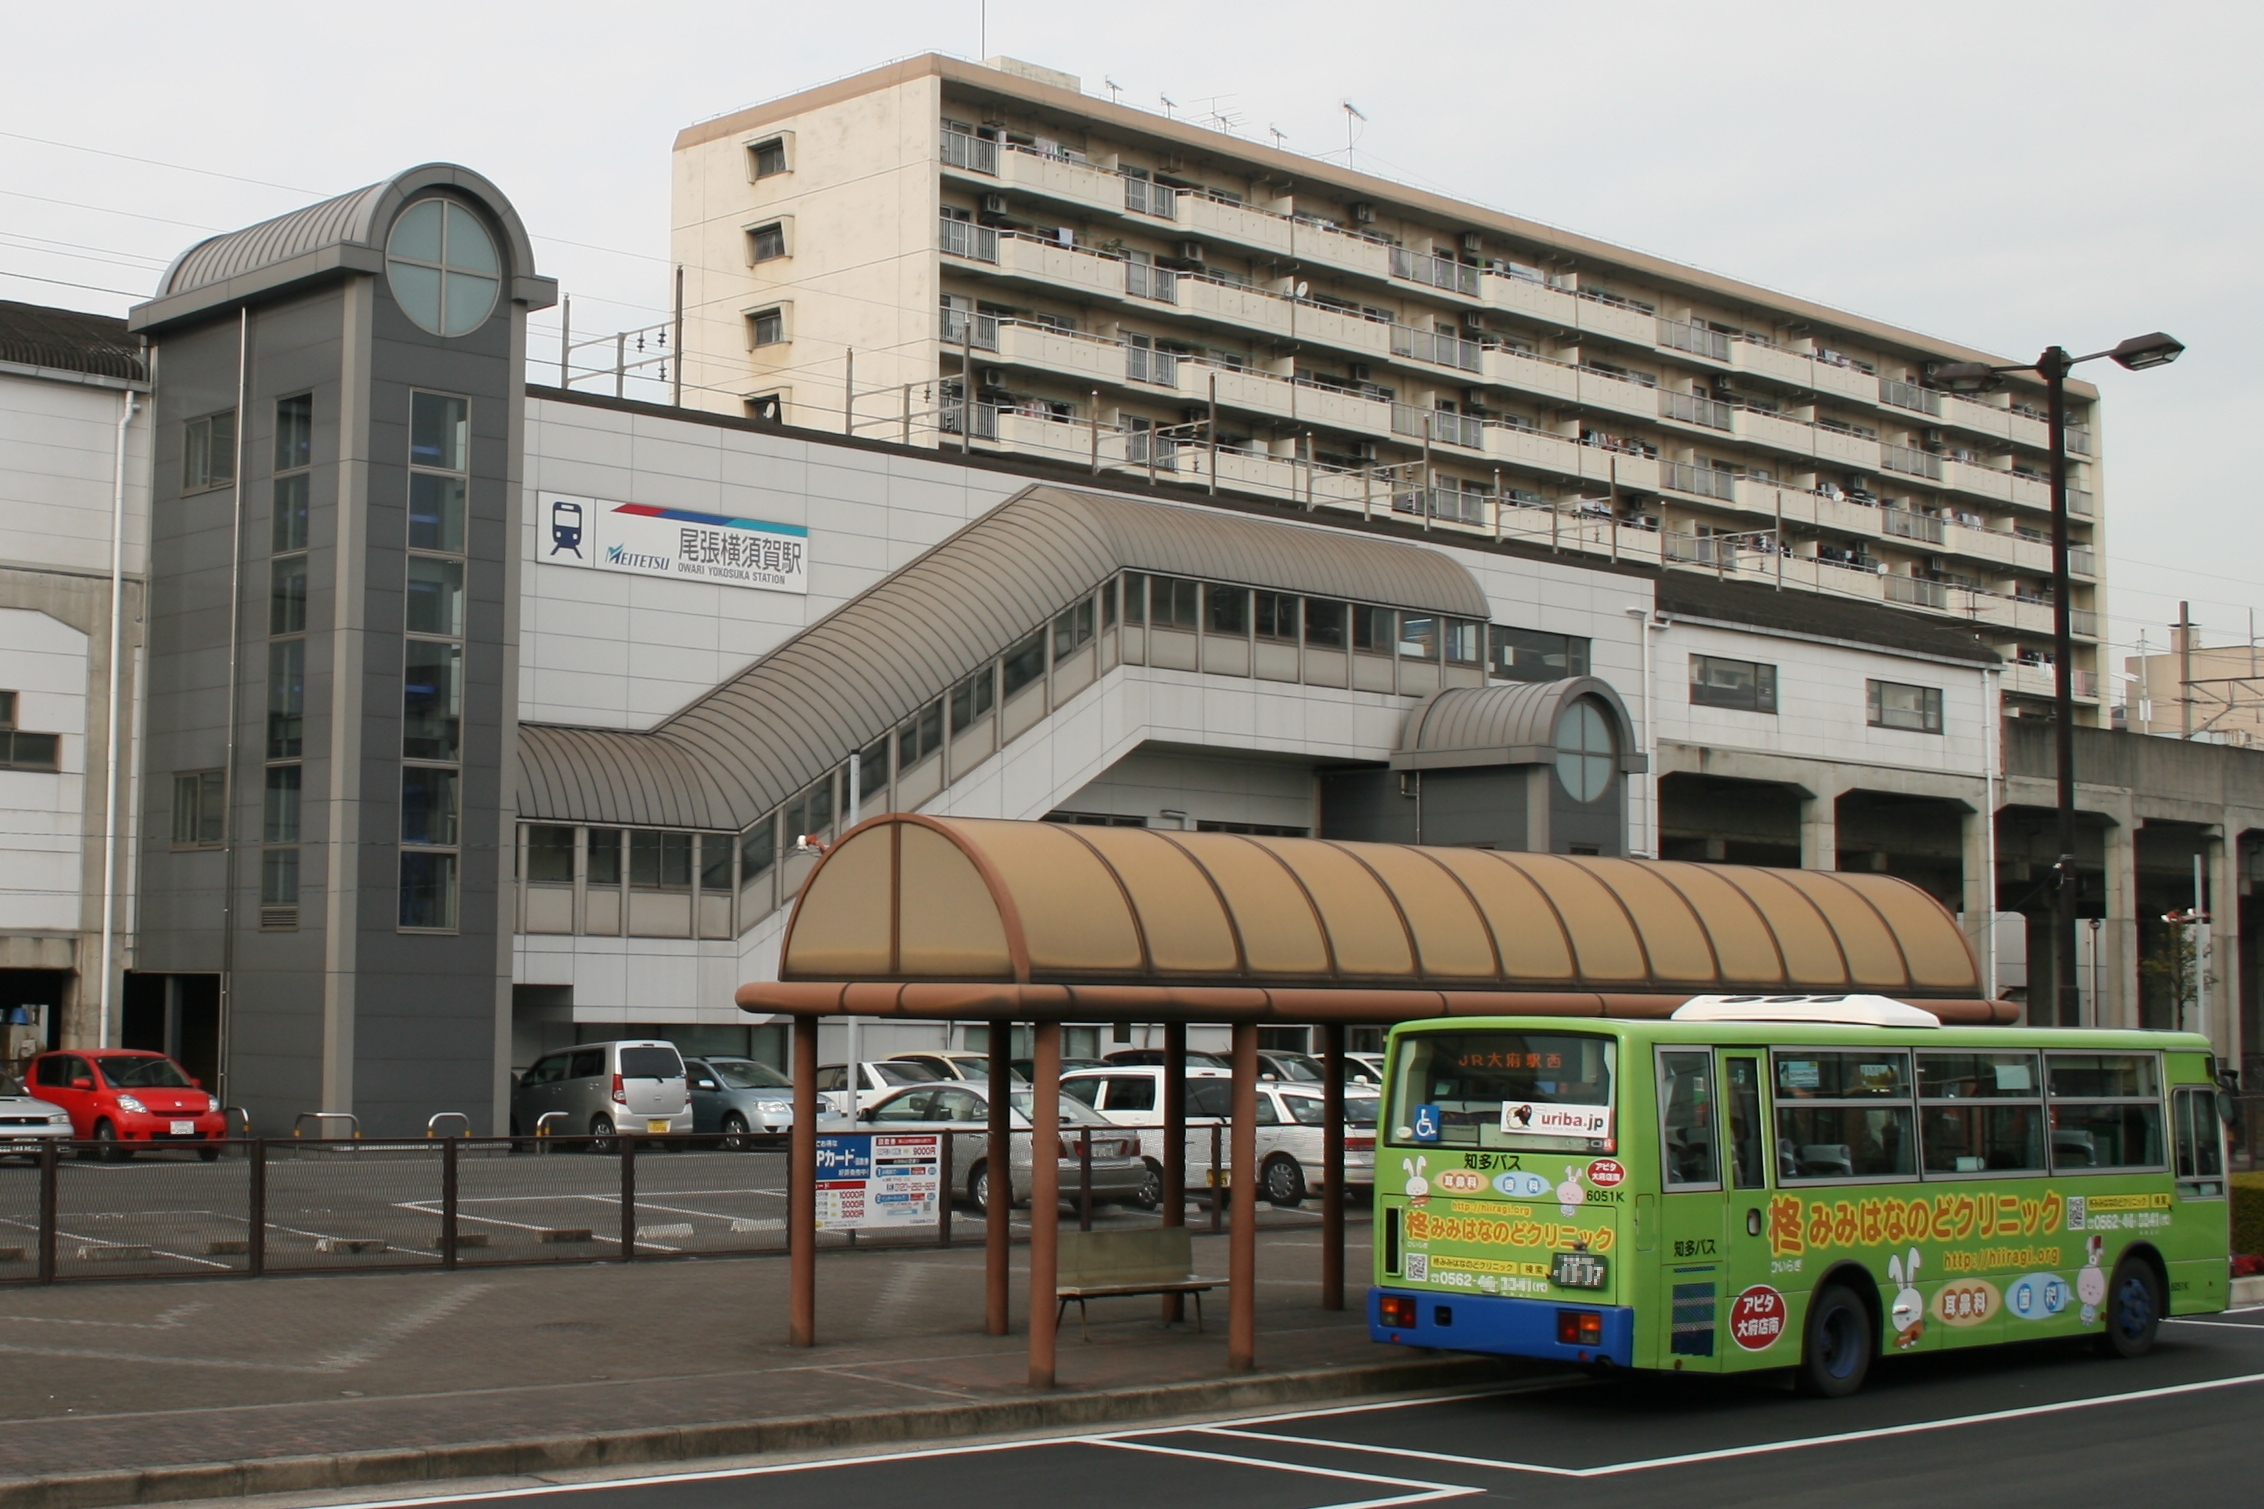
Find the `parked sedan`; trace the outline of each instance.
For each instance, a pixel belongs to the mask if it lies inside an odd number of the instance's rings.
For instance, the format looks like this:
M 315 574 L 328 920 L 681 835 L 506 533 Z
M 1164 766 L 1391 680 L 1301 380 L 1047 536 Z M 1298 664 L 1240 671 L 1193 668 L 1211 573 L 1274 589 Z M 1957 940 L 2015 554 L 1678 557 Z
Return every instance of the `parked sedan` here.
M 876 1104 L 887 1092 L 903 1086 L 937 1082 L 945 1077 L 927 1064 L 891 1059 L 861 1062 L 858 1082 L 860 1109 Z M 816 1086 L 821 1106 L 821 1115 L 845 1116 L 848 1111 L 848 1075 L 845 1065 L 824 1065 L 817 1070 Z
M 940 1080 L 985 1080 L 989 1078 L 989 1056 L 983 1052 L 924 1050 L 892 1054 L 886 1062 L 921 1064 L 935 1071 L 935 1077 Z M 1017 1080 L 1025 1078 L 1018 1071 L 1013 1075 Z
M 858 1131 L 951 1130 L 954 1186 L 978 1209 L 987 1208 L 989 1184 L 988 1150 L 989 1084 L 986 1080 L 903 1087 L 859 1112 Z M 1092 1189 L 1096 1202 L 1125 1202 L 1152 1209 L 1160 1197 L 1160 1186 L 1143 1157 L 1138 1135 L 1094 1135 L 1091 1151 Z M 1076 1200 L 1081 1186 L 1079 1128 L 1090 1127 L 1097 1133 L 1113 1131 L 1109 1122 L 1083 1103 L 1065 1094 L 1060 1098 L 1062 1134 L 1056 1148 L 1061 1199 Z M 1013 1136 L 1012 1203 L 1025 1204 L 1030 1196 L 1033 1090 L 1017 1085 L 1011 1096 Z M 820 1129 L 847 1133 L 850 1124 L 838 1117 Z
M 686 1059 L 694 1133 L 720 1135 L 723 1147 L 737 1151 L 750 1146 L 756 1137 L 781 1135 L 791 1128 L 793 1116 L 791 1081 L 768 1064 L 745 1058 L 710 1057 Z
M 20 1081 L 0 1070 L 0 1153 L 18 1153 L 36 1159 L 42 1142 L 62 1143 L 72 1137 L 72 1126 L 69 1114 L 61 1106 L 34 1097 Z
M 1322 1086 L 1266 1081 L 1255 1086 L 1255 1135 L 1258 1189 L 1271 1204 L 1291 1208 L 1325 1185 L 1324 1098 Z M 1232 1185 L 1231 1146 L 1232 1079 L 1217 1070 L 1191 1068 L 1187 1079 L 1185 1171 L 1189 1190 Z M 1117 1125 L 1160 1131 L 1163 1124 L 1162 1067 L 1111 1065 L 1105 1069 L 1064 1077 L 1063 1094 L 1093 1106 L 1102 1117 Z M 1346 1094 L 1345 1184 L 1350 1188 L 1373 1184 L 1375 1095 Z M 1160 1183 L 1159 1146 L 1149 1160 Z M 1217 1130 L 1218 1168 L 1212 1166 L 1213 1130 Z
M 101 1156 L 112 1159 L 128 1158 L 136 1146 L 192 1145 L 207 1162 L 217 1158 L 226 1128 L 219 1101 L 167 1056 L 141 1050 L 56 1051 L 33 1058 L 28 1076 L 35 1096 L 63 1109 L 70 1117 L 74 1137 L 99 1143 Z

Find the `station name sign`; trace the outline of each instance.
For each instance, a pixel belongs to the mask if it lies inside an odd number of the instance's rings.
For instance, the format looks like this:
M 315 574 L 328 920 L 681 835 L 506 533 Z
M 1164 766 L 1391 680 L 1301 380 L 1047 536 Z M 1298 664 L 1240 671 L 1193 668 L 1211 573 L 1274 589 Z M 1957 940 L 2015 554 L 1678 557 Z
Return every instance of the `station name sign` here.
M 693 581 L 757 590 L 807 594 L 808 534 L 806 527 L 721 514 L 552 493 L 537 493 L 537 560 L 542 563 Z

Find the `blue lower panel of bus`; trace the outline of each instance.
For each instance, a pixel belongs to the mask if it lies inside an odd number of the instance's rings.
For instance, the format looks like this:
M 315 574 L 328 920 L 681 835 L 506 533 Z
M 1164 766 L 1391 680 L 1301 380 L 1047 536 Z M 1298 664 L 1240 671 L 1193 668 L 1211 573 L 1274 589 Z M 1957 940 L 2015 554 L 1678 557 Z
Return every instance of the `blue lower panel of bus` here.
M 1524 1299 L 1371 1288 L 1369 1314 L 1372 1340 L 1423 1347 L 1577 1362 L 1607 1361 L 1631 1367 L 1634 1320 L 1631 1308 Z M 1570 1311 L 1600 1316 L 1600 1341 L 1584 1346 L 1559 1341 L 1560 1313 Z M 1415 1301 L 1414 1328 L 1388 1328 L 1382 1323 L 1381 1302 L 1386 1295 L 1404 1296 Z

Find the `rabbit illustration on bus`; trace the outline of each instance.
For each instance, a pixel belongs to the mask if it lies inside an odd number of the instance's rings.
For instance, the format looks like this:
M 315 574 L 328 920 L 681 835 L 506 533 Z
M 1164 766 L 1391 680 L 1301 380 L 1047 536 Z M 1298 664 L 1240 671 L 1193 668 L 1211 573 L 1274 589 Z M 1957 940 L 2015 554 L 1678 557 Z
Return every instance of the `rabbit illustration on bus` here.
M 581 545 L 584 531 L 584 513 L 581 503 L 563 500 L 554 500 L 551 507 L 552 556 L 573 553 L 578 559 L 582 557 Z

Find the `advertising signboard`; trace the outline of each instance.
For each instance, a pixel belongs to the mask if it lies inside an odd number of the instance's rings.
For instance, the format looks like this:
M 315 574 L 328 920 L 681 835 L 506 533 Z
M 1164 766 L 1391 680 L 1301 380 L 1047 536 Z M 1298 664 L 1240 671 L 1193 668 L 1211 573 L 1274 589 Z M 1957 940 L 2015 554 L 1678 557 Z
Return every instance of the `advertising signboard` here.
M 938 1218 L 943 1133 L 819 1135 L 816 1158 L 816 1226 L 822 1230 L 866 1230 L 934 1225 Z

